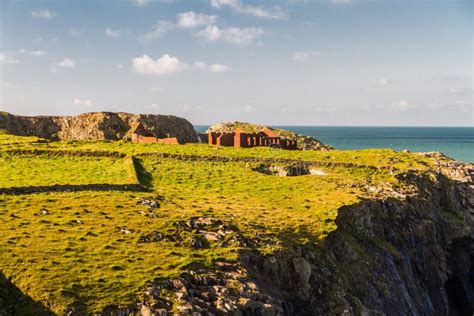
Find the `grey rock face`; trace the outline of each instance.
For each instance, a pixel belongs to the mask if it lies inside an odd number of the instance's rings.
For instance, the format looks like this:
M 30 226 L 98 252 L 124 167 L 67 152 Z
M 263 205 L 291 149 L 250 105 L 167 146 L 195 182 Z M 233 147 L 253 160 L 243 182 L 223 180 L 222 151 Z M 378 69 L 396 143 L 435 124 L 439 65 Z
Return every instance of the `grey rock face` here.
M 403 200 L 388 198 L 384 200 L 367 200 L 359 204 L 342 208 L 336 221 L 338 229 L 331 233 L 320 248 L 305 246 L 296 251 L 279 253 L 272 264 L 268 264 L 268 259 L 246 256 L 244 263 L 250 274 L 255 276 L 259 286 L 279 295 L 286 314 L 313 315 L 363 314 L 370 315 L 471 315 L 474 311 L 474 250 L 473 227 L 474 205 L 472 201 L 474 190 L 471 180 L 464 182 L 450 180 L 439 173 L 434 181 L 421 177 L 412 179 L 420 190 L 419 196 L 410 196 Z M 309 294 L 306 298 L 303 290 L 305 286 L 301 279 L 308 280 Z M 302 257 L 308 264 L 303 263 Z
M 22 136 L 34 136 L 56 140 L 115 140 L 126 139 L 130 137 L 130 131 L 133 125 L 139 122 L 151 135 L 159 138 L 176 137 L 180 143 L 193 142 L 197 142 L 197 135 L 191 123 L 185 119 L 173 116 L 163 115 L 140 114 L 138 115 L 126 113 L 96 112 L 94 113 L 87 113 L 76 116 L 40 116 L 34 117 L 18 116 L 5 113 L 0 113 L 0 128 L 12 134 Z

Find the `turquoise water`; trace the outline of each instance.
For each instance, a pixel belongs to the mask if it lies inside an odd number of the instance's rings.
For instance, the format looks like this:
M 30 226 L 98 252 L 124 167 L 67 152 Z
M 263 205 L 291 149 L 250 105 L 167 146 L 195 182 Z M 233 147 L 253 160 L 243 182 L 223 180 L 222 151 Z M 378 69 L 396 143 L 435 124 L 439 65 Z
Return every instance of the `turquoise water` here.
M 277 126 L 282 128 L 313 137 L 338 149 L 349 150 L 354 149 L 377 148 L 391 148 L 399 151 L 405 149 L 416 152 L 421 151 L 440 151 L 449 156 L 456 159 L 468 162 L 474 162 L 474 127 L 366 127 L 330 127 L 308 126 Z M 204 132 L 209 126 L 194 126 L 198 132 Z

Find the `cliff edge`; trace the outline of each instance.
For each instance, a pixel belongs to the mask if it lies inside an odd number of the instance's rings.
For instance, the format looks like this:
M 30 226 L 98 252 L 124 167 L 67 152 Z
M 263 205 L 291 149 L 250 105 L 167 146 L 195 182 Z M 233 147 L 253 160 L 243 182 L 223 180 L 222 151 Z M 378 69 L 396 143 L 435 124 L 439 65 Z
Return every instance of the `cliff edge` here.
M 161 138 L 172 137 L 176 137 L 180 143 L 197 142 L 197 138 L 196 133 L 191 123 L 183 118 L 167 115 L 138 114 L 138 115 L 128 113 L 98 112 L 86 113 L 75 116 L 19 116 L 10 114 L 5 112 L 0 112 L 0 128 L 11 134 L 22 136 L 35 136 L 55 140 L 117 140 L 129 138 L 132 126 L 138 122 L 155 137 Z

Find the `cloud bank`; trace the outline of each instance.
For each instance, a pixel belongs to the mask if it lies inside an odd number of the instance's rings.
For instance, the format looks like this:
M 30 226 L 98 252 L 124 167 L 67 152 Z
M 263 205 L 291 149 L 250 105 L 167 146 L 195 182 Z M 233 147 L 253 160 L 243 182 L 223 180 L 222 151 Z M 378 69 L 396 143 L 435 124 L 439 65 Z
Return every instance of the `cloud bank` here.
M 154 75 L 161 76 L 174 74 L 182 72 L 186 70 L 192 70 L 204 73 L 223 73 L 230 70 L 229 66 L 221 64 L 208 64 L 201 61 L 195 62 L 191 68 L 188 64 L 182 61 L 177 57 L 166 54 L 155 60 L 146 55 L 144 55 L 132 59 L 132 72 L 143 75 Z

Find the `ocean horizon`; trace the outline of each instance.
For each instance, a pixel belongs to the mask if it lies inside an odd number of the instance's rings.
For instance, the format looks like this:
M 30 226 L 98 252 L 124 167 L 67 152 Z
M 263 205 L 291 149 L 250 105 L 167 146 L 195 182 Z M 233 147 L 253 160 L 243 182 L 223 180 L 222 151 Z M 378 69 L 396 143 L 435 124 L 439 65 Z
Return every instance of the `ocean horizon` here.
M 341 150 L 352 150 L 372 148 L 390 148 L 399 151 L 406 149 L 415 152 L 439 151 L 448 156 L 455 159 L 466 162 L 474 162 L 474 127 L 392 127 L 370 126 L 289 126 L 275 125 L 274 127 L 290 130 L 294 132 L 314 137 L 324 143 Z M 195 125 L 196 132 L 204 132 L 210 125 Z

